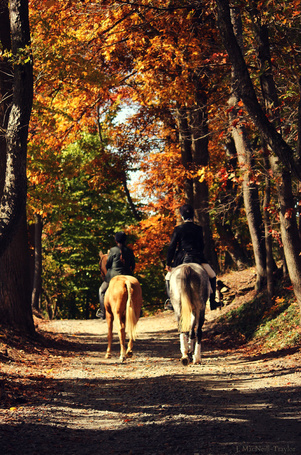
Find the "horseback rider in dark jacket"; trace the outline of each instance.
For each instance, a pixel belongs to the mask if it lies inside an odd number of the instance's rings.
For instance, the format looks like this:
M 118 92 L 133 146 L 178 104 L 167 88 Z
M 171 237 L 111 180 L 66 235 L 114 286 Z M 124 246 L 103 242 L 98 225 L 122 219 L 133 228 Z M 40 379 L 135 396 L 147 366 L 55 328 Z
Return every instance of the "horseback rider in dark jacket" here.
M 127 237 L 124 232 L 117 232 L 115 235 L 115 240 L 117 245 L 110 249 L 106 265 L 107 272 L 105 276 L 104 281 L 99 289 L 99 302 L 100 308 L 95 315 L 100 318 L 105 319 L 104 297 L 110 281 L 114 276 L 121 275 L 133 275 L 135 267 L 135 259 L 133 251 L 125 245 Z
M 192 206 L 188 204 L 184 204 L 180 209 L 180 213 L 184 223 L 175 227 L 170 243 L 167 254 L 167 260 L 166 267 L 168 272 L 171 272 L 172 268 L 184 263 L 197 263 L 201 265 L 208 274 L 212 290 L 210 297 L 210 309 L 214 310 L 220 305 L 215 301 L 216 285 L 216 274 L 210 266 L 204 256 L 203 249 L 204 249 L 203 234 L 203 230 L 201 226 L 197 225 L 193 222 L 194 215 L 194 211 Z M 166 275 L 166 282 L 168 297 L 169 295 L 169 273 Z

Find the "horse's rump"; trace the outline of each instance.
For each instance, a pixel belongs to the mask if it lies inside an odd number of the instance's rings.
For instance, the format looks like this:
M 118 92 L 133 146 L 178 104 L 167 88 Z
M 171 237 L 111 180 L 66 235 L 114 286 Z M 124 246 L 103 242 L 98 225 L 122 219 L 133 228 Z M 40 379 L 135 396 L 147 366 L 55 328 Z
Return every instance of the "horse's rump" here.
M 135 339 L 136 333 L 136 327 L 140 314 L 142 303 L 142 294 L 141 287 L 137 279 L 128 275 L 119 275 L 112 278 L 110 281 L 108 289 L 105 295 L 105 304 L 106 310 L 114 314 L 115 318 L 117 316 L 121 319 L 125 319 L 125 329 L 131 339 Z
M 206 303 L 209 297 L 209 292 L 210 288 L 208 275 L 200 264 L 192 263 L 186 263 L 178 266 L 171 272 L 170 281 L 170 294 L 171 302 L 178 320 L 178 326 L 180 334 L 180 348 L 182 355 L 182 364 L 187 365 L 191 360 L 195 364 L 201 363 L 201 350 L 202 328 L 204 321 Z
M 209 296 L 209 281 L 207 273 L 204 270 L 199 264 L 189 263 L 180 265 L 173 270 L 170 278 L 171 300 L 175 311 L 180 318 L 181 331 L 186 332 L 190 330 L 191 322 L 191 314 L 193 314 L 197 317 L 205 308 L 206 302 Z

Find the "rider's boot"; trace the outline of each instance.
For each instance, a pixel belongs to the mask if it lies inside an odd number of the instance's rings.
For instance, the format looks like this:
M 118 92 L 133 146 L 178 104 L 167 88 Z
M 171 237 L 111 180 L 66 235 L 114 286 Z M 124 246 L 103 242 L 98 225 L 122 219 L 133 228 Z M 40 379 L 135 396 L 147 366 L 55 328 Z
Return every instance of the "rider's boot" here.
M 212 289 L 212 293 L 210 295 L 210 309 L 213 310 L 214 310 L 220 306 L 220 304 L 216 302 L 215 297 L 216 299 L 216 277 L 212 278 L 209 278 L 210 284 Z
M 96 317 L 101 319 L 105 319 L 106 317 L 105 313 L 104 300 L 105 293 L 100 287 L 99 294 L 99 308 L 96 313 Z M 106 292 L 106 289 L 105 290 Z
M 164 310 L 173 310 L 173 307 L 170 300 L 170 282 L 169 280 L 165 280 L 166 290 L 166 291 L 168 298 L 165 302 L 164 305 Z
M 102 307 L 100 303 L 100 308 L 97 310 L 96 315 L 97 318 L 104 319 L 106 318 L 105 313 L 105 309 L 103 305 Z

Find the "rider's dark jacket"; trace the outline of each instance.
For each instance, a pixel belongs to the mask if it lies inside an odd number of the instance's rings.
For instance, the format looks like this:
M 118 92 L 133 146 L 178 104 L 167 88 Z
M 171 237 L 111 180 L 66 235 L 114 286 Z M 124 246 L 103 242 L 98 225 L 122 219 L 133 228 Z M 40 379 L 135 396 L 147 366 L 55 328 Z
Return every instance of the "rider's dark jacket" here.
M 167 266 L 175 267 L 183 263 L 191 262 L 200 263 L 207 263 L 203 251 L 204 247 L 203 236 L 203 231 L 201 226 L 195 224 L 189 220 L 180 225 L 176 226 L 172 235 L 167 254 Z
M 135 258 L 132 250 L 129 248 L 123 245 L 121 249 L 117 246 L 110 249 L 109 254 L 106 265 L 107 273 L 105 279 L 106 282 L 109 282 L 111 278 L 117 275 L 133 275 L 135 267 Z

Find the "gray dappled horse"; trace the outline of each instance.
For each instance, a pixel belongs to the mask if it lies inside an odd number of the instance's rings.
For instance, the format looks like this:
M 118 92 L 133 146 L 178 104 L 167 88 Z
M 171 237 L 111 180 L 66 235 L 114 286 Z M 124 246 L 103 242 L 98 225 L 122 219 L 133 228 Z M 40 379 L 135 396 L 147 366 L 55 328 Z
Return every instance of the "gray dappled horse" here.
M 182 356 L 181 360 L 183 365 L 187 365 L 191 360 L 195 364 L 201 363 L 201 350 L 202 328 L 204 323 L 206 303 L 209 297 L 211 289 L 208 275 L 200 264 L 192 263 L 187 263 L 178 266 L 172 270 L 170 278 L 170 299 L 176 315 L 180 334 L 180 348 Z

